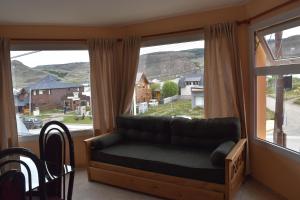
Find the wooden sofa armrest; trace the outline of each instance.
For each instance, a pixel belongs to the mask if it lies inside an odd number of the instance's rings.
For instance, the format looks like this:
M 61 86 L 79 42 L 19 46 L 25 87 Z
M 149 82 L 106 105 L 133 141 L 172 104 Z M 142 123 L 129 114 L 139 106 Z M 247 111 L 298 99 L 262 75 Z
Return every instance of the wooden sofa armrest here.
M 226 157 L 225 159 L 225 163 L 227 159 L 227 161 L 232 161 L 236 160 L 244 149 L 245 147 L 245 145 L 247 141 L 247 139 L 240 139 L 239 141 L 230 152 Z
M 90 150 L 91 142 L 98 139 L 99 138 L 103 137 L 110 133 L 111 132 L 107 132 L 107 133 L 102 134 L 98 136 L 92 137 L 85 140 L 84 139 L 85 147 L 86 157 L 87 168 L 88 170 L 90 165 L 90 152 L 91 154 Z M 89 170 L 88 171 L 88 178 L 90 181 L 90 174 Z
M 247 139 L 241 139 L 233 148 L 227 156 L 226 155 L 225 162 L 225 199 L 229 200 L 233 198 L 233 194 L 237 192 L 239 188 L 243 181 L 245 174 L 245 163 L 246 163 L 245 159 L 246 147 Z

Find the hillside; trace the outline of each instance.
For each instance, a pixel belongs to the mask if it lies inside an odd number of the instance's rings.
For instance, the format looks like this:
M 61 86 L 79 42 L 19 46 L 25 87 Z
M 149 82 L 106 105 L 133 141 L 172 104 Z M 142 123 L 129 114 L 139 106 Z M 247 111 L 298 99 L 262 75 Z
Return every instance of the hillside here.
M 177 76 L 189 74 L 197 72 L 203 70 L 204 62 L 204 49 L 194 49 L 190 50 L 180 51 L 164 52 L 160 52 L 142 55 L 140 58 L 138 72 L 144 72 L 149 79 L 155 79 L 166 80 L 176 78 Z
M 12 67 L 12 71 L 13 87 L 16 88 L 20 88 L 25 87 L 32 83 L 33 83 L 46 76 L 48 73 L 41 71 L 33 69 L 35 68 L 30 68 L 22 63 L 16 60 L 13 60 L 11 63 Z
M 190 74 L 198 71 L 203 69 L 203 53 L 204 55 L 203 49 L 194 49 L 192 50 L 168 52 L 163 52 L 147 54 L 140 56 L 140 60 L 138 70 L 139 72 L 143 71 L 149 79 L 158 79 L 163 80 L 172 79 L 179 75 Z M 35 82 L 49 74 L 56 76 L 63 81 L 68 82 L 80 83 L 84 83 L 89 81 L 90 77 L 89 78 L 90 70 L 89 63 L 84 62 L 80 63 L 72 63 L 52 65 L 43 65 L 31 68 L 16 60 L 12 60 L 12 71 L 14 83 L 14 88 L 19 88 L 28 86 L 30 84 Z
M 90 78 L 89 73 L 90 75 L 90 64 L 86 62 L 82 62 L 78 63 L 70 63 L 66 64 L 50 65 L 44 65 L 35 67 L 34 69 L 57 76 L 58 78 L 67 82 L 78 83 L 82 83 L 89 82 Z

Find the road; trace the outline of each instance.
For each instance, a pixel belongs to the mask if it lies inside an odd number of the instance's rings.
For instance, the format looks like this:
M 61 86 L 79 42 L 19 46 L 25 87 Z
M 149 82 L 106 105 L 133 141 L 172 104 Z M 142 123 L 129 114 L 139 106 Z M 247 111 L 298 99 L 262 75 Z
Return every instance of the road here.
M 287 147 L 290 149 L 300 152 L 300 106 L 291 102 L 285 100 L 284 105 L 284 119 L 283 130 L 287 135 Z M 267 97 L 267 108 L 274 112 L 275 110 L 275 99 L 271 97 Z M 271 142 L 273 142 L 273 134 L 268 134 L 266 139 Z
M 284 120 L 283 129 L 286 134 L 290 136 L 300 136 L 300 106 L 291 102 L 287 101 L 285 101 L 284 104 Z M 271 111 L 275 112 L 275 99 L 271 97 L 267 97 L 267 109 L 268 107 Z

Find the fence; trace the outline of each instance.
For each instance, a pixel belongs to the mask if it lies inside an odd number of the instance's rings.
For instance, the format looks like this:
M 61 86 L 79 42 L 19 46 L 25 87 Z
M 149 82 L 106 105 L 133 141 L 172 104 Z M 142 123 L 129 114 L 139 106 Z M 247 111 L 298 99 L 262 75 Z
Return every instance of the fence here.
M 174 95 L 176 96 L 168 97 L 163 99 L 163 104 L 165 104 L 170 103 L 179 99 L 179 95 Z

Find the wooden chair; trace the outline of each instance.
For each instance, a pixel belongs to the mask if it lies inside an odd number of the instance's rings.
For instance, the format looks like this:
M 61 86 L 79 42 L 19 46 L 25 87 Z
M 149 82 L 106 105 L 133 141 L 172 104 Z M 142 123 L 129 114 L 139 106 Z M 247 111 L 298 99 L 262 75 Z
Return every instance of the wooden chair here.
M 43 161 L 46 168 L 46 176 L 48 179 L 52 179 L 56 177 L 61 177 L 54 181 L 50 182 L 47 186 L 47 196 L 53 197 L 57 197 L 60 199 L 66 199 L 66 174 L 69 174 L 69 179 L 67 194 L 67 199 L 70 200 L 72 199 L 72 195 L 74 180 L 75 170 L 74 154 L 74 150 L 73 141 L 68 128 L 62 123 L 57 121 L 52 121 L 45 124 L 41 130 L 39 138 L 40 158 Z
M 0 174 L 1 172 L 0 181 L 0 200 L 25 200 L 26 195 L 31 200 L 32 200 L 32 193 L 35 188 L 39 187 L 39 191 L 35 194 L 42 200 L 46 200 L 45 185 L 45 177 L 44 168 L 42 163 L 37 156 L 27 149 L 23 148 L 15 147 L 17 148 L 11 148 L 0 151 Z

